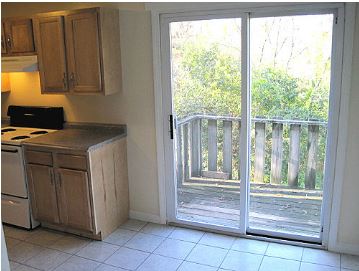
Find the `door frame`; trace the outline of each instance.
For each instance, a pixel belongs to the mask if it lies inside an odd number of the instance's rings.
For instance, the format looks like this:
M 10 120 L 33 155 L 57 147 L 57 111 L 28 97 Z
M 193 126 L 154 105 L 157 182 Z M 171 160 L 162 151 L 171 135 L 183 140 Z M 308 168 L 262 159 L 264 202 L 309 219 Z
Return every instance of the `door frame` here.
M 327 243 L 326 239 L 328 235 L 323 232 L 329 233 L 329 223 L 326 223 L 330 215 L 330 210 L 332 198 L 332 192 L 334 171 L 335 159 L 336 158 L 335 153 L 337 145 L 338 133 L 340 97 L 340 91 L 336 91 L 336 89 L 340 89 L 341 78 L 342 74 L 334 72 L 337 70 L 342 70 L 342 60 L 343 44 L 341 41 L 343 40 L 344 24 L 344 7 L 332 9 L 334 8 L 306 11 L 308 10 L 284 11 L 276 11 L 264 12 L 266 11 L 254 12 L 251 14 L 251 18 L 258 18 L 305 15 L 333 14 L 332 41 L 331 62 L 330 81 L 329 103 L 328 118 L 328 124 L 327 131 L 325 163 L 323 178 L 323 197 L 321 207 L 320 222 L 321 220 L 321 231 L 319 237 L 312 237 L 295 234 L 290 234 L 279 232 L 268 231 L 263 229 L 259 229 L 247 228 L 247 233 L 263 235 L 268 235 L 274 232 L 273 236 L 280 238 L 296 239 L 309 242 L 320 243 Z
M 252 12 L 264 12 L 266 13 L 282 11 L 287 13 L 292 12 L 304 11 L 308 14 L 314 11 L 329 9 L 339 9 L 339 19 L 342 23 L 343 30 L 336 50 L 342 55 L 343 62 L 339 74 L 341 79 L 336 82 L 338 89 L 336 93 L 337 101 L 337 105 L 333 113 L 336 120 L 333 126 L 337 128 L 337 134 L 332 140 L 334 144 L 333 151 L 330 156 L 333 163 L 331 174 L 330 183 L 327 185 L 330 197 L 322 202 L 327 206 L 324 216 L 324 229 L 322 241 L 323 246 L 334 250 L 339 246 L 337 238 L 344 169 L 348 120 L 349 113 L 347 108 L 349 104 L 349 96 L 351 85 L 351 67 L 353 47 L 355 18 L 355 3 L 347 3 L 293 4 L 278 4 L 274 7 L 267 4 L 253 4 L 243 4 L 239 3 L 203 5 L 203 4 L 186 5 L 182 3 L 181 5 L 175 4 L 166 5 L 158 3 L 146 4 L 146 9 L 151 11 L 152 29 L 154 81 L 155 107 L 156 133 L 159 193 L 159 201 L 160 223 L 166 223 L 167 219 L 167 213 L 166 198 L 167 194 L 166 187 L 166 179 L 171 178 L 171 174 L 168 174 L 167 166 L 168 162 L 165 158 L 165 139 L 168 135 L 168 125 L 167 116 L 165 111 L 166 95 L 162 80 L 161 49 L 160 16 L 183 16 L 183 14 L 209 16 L 214 14 L 220 15 L 237 12 L 239 13 Z
M 169 122 L 168 116 L 172 114 L 173 105 L 172 104 L 172 92 L 167 90 L 171 89 L 171 75 L 167 72 L 171 70 L 169 24 L 173 22 L 189 20 L 196 21 L 196 20 L 211 19 L 241 18 L 241 71 L 242 77 L 248 80 L 241 80 L 241 98 L 241 114 L 242 118 L 241 129 L 246 132 L 241 132 L 240 142 L 241 146 L 246 146 L 246 148 L 240 148 L 242 157 L 249 155 L 250 145 L 250 139 L 248 131 L 250 131 L 250 121 L 248 122 L 250 112 L 249 91 L 249 35 L 249 13 L 237 12 L 229 11 L 229 12 L 218 14 L 199 14 L 164 15 L 160 16 L 160 30 L 161 38 L 160 42 L 161 52 L 161 81 L 163 88 L 162 96 L 163 102 L 162 108 L 163 112 L 164 130 L 164 157 L 166 162 L 165 171 L 165 175 L 167 180 L 165 184 L 166 198 L 166 206 L 167 222 L 171 222 L 185 224 L 189 226 L 200 227 L 204 227 L 219 231 L 228 231 L 229 228 L 216 225 L 210 225 L 203 223 L 176 219 L 177 192 L 176 194 L 176 178 L 173 159 L 174 155 L 174 142 L 169 136 L 168 124 L 166 127 L 166 121 Z M 231 232 L 239 234 L 245 234 L 247 227 L 247 220 L 243 216 L 247 215 L 248 198 L 247 183 L 249 175 L 249 161 L 243 159 L 241 165 L 241 179 L 243 184 L 240 188 L 241 197 L 240 198 L 240 212 L 241 216 L 239 229 L 235 228 L 231 228 Z M 248 37 L 246 40 L 242 37 Z

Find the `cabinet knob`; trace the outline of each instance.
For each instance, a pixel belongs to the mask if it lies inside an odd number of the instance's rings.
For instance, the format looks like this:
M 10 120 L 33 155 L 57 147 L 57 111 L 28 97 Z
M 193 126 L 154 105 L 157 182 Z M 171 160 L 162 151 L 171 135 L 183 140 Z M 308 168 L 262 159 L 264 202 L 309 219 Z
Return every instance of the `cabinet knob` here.
M 11 38 L 9 35 L 7 38 L 7 44 L 10 49 L 12 46 Z
M 70 77 L 71 84 L 74 88 L 75 84 L 75 76 L 73 72 L 71 72 Z

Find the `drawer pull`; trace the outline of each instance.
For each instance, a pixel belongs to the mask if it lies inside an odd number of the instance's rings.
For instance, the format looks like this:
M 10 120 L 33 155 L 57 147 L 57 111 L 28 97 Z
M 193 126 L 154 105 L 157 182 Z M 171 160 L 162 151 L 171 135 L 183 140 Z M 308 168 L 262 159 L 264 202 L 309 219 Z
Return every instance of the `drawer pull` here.
M 19 151 L 17 150 L 7 150 L 3 149 L 0 151 L 10 153 L 16 153 Z

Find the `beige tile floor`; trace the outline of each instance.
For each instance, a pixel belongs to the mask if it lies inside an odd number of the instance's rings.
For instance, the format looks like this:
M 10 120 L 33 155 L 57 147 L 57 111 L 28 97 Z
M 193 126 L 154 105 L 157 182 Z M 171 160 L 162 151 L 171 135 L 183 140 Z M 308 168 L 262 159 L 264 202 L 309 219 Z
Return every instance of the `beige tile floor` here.
M 87 239 L 68 234 L 61 233 L 40 228 L 33 231 L 28 231 L 8 226 L 4 226 L 5 237 L 12 271 L 54 270 L 59 271 L 113 271 L 128 270 L 151 271 L 217 271 L 221 270 L 256 271 L 340 271 L 359 270 L 359 256 L 353 256 L 333 253 L 321 250 L 264 242 L 181 228 L 130 220 L 101 242 Z

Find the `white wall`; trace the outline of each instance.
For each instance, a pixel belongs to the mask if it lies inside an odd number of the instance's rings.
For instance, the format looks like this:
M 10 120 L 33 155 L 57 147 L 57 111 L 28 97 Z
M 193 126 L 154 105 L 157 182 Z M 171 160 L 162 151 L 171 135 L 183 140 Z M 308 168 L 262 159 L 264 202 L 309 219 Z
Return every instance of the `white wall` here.
M 156 155 L 153 83 L 151 25 L 149 12 L 143 11 L 143 4 L 115 3 L 110 4 L 102 3 L 100 5 L 115 6 L 121 9 L 120 14 L 121 47 L 123 75 L 123 89 L 119 93 L 107 96 L 41 95 L 38 73 L 10 73 L 11 92 L 1 95 L 2 117 L 6 117 L 6 111 L 9 104 L 26 105 L 63 106 L 66 120 L 72 122 L 87 122 L 127 124 L 128 130 L 127 144 L 130 194 L 130 203 L 131 215 L 157 221 L 159 213 Z M 39 12 L 72 8 L 80 8 L 98 5 L 94 3 L 34 3 L 28 4 L 8 3 L 2 6 L 2 17 L 29 15 Z M 122 10 L 131 9 L 136 11 Z

